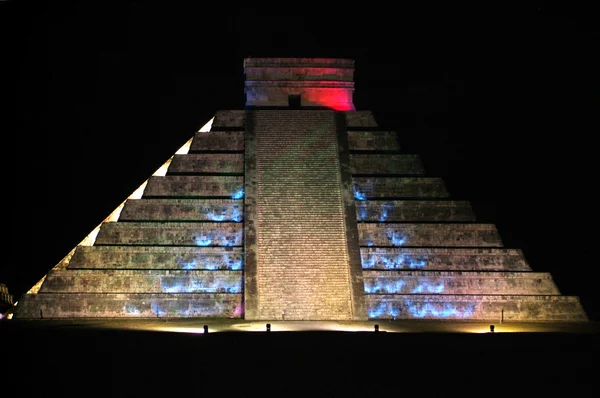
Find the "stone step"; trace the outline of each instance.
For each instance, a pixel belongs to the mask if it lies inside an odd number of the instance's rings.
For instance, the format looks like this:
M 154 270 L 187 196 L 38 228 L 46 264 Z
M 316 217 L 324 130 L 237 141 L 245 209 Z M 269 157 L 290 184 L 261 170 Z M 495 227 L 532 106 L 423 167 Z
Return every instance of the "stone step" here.
M 230 197 L 239 200 L 243 195 L 243 177 L 239 176 L 170 176 L 151 176 L 149 179 L 144 191 L 143 197 Z
M 180 173 L 197 174 L 203 173 L 210 174 L 243 174 L 244 168 L 244 155 L 241 153 L 204 153 L 196 154 L 174 155 L 172 160 L 168 169 L 168 174 L 176 174 Z
M 68 269 L 148 269 L 199 270 L 239 270 L 243 268 L 243 255 L 241 247 L 181 247 L 147 246 L 78 246 L 75 251 L 68 265 Z
M 405 271 L 391 270 L 387 271 L 375 270 L 364 270 L 363 275 L 366 294 L 507 294 L 511 295 L 532 294 L 560 294 L 558 289 L 549 273 L 527 272 L 483 272 L 439 271 Z
M 397 133 L 394 131 L 370 131 L 348 131 L 347 136 L 349 148 L 350 151 L 400 151 L 400 144 L 398 140 Z
M 392 200 L 388 201 L 355 201 L 357 220 L 362 222 L 371 221 L 387 222 L 394 221 L 410 222 L 421 221 L 475 221 L 476 218 L 469 201 L 431 200 Z
M 244 131 L 210 131 L 208 132 L 196 132 L 190 146 L 189 152 L 212 152 L 239 151 L 244 151 Z
M 384 175 L 423 175 L 425 172 L 423 164 L 419 155 L 411 154 L 349 154 L 352 175 L 375 175 L 379 174 Z
M 432 270 L 483 271 L 532 271 L 521 249 L 489 248 L 399 248 L 379 248 L 361 247 L 362 269 L 409 269 Z
M 242 223 L 188 222 L 166 222 L 162 223 L 152 222 L 105 222 L 101 226 L 95 241 L 95 245 L 149 245 L 172 246 L 242 246 Z
M 227 221 L 240 222 L 243 218 L 243 200 L 227 199 L 145 199 L 128 199 L 125 203 L 119 217 L 119 221 Z
M 177 270 L 82 270 L 68 269 L 70 270 L 50 270 L 38 294 L 51 293 L 184 293 L 242 293 L 242 271 L 219 270 L 215 271 L 195 270 L 189 271 Z
M 431 224 L 407 223 L 358 223 L 359 246 L 373 246 L 396 247 L 400 246 L 415 247 L 502 247 L 503 245 L 495 225 L 491 224 L 441 224 L 437 223 Z
M 245 125 L 246 111 L 244 110 L 221 110 L 216 112 L 213 122 L 211 126 L 211 130 L 224 129 L 243 129 Z
M 345 111 L 346 123 L 347 128 L 374 128 L 379 127 L 377 123 L 372 112 L 370 111 Z
M 447 198 L 449 195 L 446 189 L 446 185 L 441 178 L 433 177 L 352 177 L 356 200 L 380 199 L 421 198 Z
M 542 295 L 366 295 L 367 311 L 369 319 L 441 319 L 464 320 L 509 321 L 584 321 L 588 320 L 578 296 Z
M 242 318 L 243 314 L 242 294 L 130 294 L 114 294 L 70 293 L 48 294 L 29 294 L 23 295 L 15 309 L 15 318 L 24 319 L 59 318 L 178 318 L 204 317 L 211 318 Z

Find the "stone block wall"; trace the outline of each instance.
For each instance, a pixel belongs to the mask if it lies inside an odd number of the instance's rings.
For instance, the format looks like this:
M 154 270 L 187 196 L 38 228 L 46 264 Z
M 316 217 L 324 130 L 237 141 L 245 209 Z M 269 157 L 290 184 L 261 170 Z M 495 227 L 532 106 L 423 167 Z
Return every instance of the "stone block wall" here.
M 20 301 L 15 313 L 15 319 L 31 319 L 114 318 L 239 318 L 243 316 L 243 303 L 241 294 L 213 294 L 209 293 L 195 294 L 133 294 L 124 293 L 120 294 L 108 293 L 104 294 L 76 293 L 55 293 L 53 294 L 28 294 L 26 299 Z
M 346 132 L 350 151 L 391 151 L 395 152 L 400 150 L 400 144 L 396 132 L 392 131 L 368 131 L 360 130 L 354 131 L 350 130 Z
M 425 198 L 446 198 L 449 196 L 445 184 L 441 178 L 433 177 L 361 177 L 355 176 L 353 179 L 356 198 L 360 200 L 377 199 Z
M 243 177 L 239 176 L 193 176 L 168 175 L 164 176 L 153 176 L 149 178 L 144 193 L 144 197 L 176 197 L 233 197 L 239 192 L 243 192 Z
M 578 297 L 572 296 L 550 295 L 496 295 L 492 294 L 468 295 L 410 294 L 412 295 L 367 295 L 366 299 L 370 319 L 434 319 L 457 320 L 476 320 L 514 322 L 524 321 L 529 322 L 543 321 L 578 322 L 588 320 Z
M 491 224 L 466 224 L 458 223 L 454 224 L 442 223 L 429 224 L 405 223 L 358 223 L 359 235 L 359 245 L 364 246 L 379 246 L 396 247 L 400 246 L 411 247 L 499 247 L 503 246 L 495 225 Z
M 190 146 L 189 153 L 204 152 L 240 151 L 244 150 L 244 131 L 233 131 L 219 131 L 199 132 L 195 133 L 194 137 Z
M 561 295 L 550 274 L 541 272 L 533 272 L 520 249 L 505 249 L 494 224 L 476 224 L 476 217 L 469 202 L 452 200 L 442 180 L 434 177 L 425 177 L 425 167 L 418 156 L 400 153 L 401 145 L 393 146 L 391 133 L 377 135 L 365 129 L 364 125 L 373 128 L 375 121 L 367 115 L 347 112 L 348 136 L 355 200 L 355 205 L 367 312 L 370 319 L 450 319 L 454 320 L 553 321 L 574 321 L 587 319 L 578 298 Z
M 245 121 L 246 113 L 244 110 L 220 110 L 216 112 L 213 122 L 211 126 L 211 131 L 228 130 L 243 130 L 245 125 Z
M 423 248 L 389 247 L 378 248 L 370 247 L 361 247 L 362 264 L 365 270 L 377 269 L 382 270 L 388 269 L 395 270 L 428 270 L 437 271 L 441 270 L 460 271 L 532 271 L 521 249 L 493 248 Z
M 27 294 L 15 317 L 23 318 L 168 317 L 216 317 L 243 318 L 243 195 L 243 131 L 234 131 L 243 127 L 244 112 L 218 112 L 213 123 L 217 128 L 213 131 L 196 133 L 190 147 L 191 153 L 174 155 L 164 176 L 150 176 L 140 199 L 127 199 L 116 221 L 105 222 L 101 224 L 92 246 L 77 246 L 64 270 L 56 268 L 48 273 L 37 294 Z
M 242 293 L 242 271 L 223 270 L 218 272 L 203 270 L 106 270 L 89 269 L 81 270 L 69 269 L 67 270 L 52 270 L 48 273 L 45 281 L 40 290 L 40 294 L 53 293 L 185 293 Z
M 243 153 L 205 153 L 200 154 L 174 155 L 171 163 L 169 167 L 169 171 L 170 175 L 191 173 L 192 174 L 232 174 L 243 175 Z
M 475 215 L 469 202 L 467 201 L 456 201 L 446 200 L 442 201 L 432 200 L 428 201 L 418 200 L 382 200 L 378 201 L 357 201 L 356 206 L 356 216 L 358 221 L 363 222 L 391 222 L 395 221 L 402 222 L 439 221 L 459 222 L 468 221 L 475 221 Z
M 420 156 L 411 154 L 350 154 L 350 163 L 353 175 L 358 175 L 362 174 L 369 175 L 373 175 L 377 174 L 384 175 L 420 175 L 424 174 L 424 168 Z
M 78 246 L 69 264 L 67 269 L 123 269 L 168 270 L 172 269 L 179 270 L 241 270 L 243 266 L 243 255 L 241 247 L 202 247 L 120 246 Z
M 239 199 L 130 199 L 126 201 L 119 217 L 119 221 L 212 221 L 239 222 L 243 220 L 243 200 Z
M 255 167 L 256 175 L 247 175 L 251 184 L 255 180 L 256 191 L 245 199 L 255 204 L 254 215 L 247 216 L 255 222 L 256 244 L 246 249 L 248 258 L 253 250 L 256 255 L 255 273 L 248 276 L 255 281 L 256 297 L 253 308 L 246 307 L 247 314 L 255 319 L 318 320 L 354 320 L 352 305 L 352 288 L 346 242 L 345 209 L 342 205 L 341 179 L 338 152 L 336 114 L 332 111 L 282 111 L 258 110 L 252 112 L 251 121 L 256 153 L 247 152 L 247 167 Z
M 551 277 L 548 273 L 523 272 L 452 271 L 392 271 L 370 270 L 364 272 L 365 293 L 370 294 L 484 294 L 493 291 L 497 294 L 520 295 L 528 295 L 535 294 L 539 295 L 558 294 L 559 292 Z

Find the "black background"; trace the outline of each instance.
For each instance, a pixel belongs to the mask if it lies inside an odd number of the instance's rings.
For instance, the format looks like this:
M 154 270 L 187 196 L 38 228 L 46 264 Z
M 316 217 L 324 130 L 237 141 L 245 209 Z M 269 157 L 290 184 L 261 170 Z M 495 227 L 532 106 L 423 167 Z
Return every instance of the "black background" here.
M 207 6 L 205 2 L 63 2 L 31 3 L 13 0 L 0 2 L 2 34 L 2 90 L 7 103 L 2 107 L 4 225 L 4 259 L 0 267 L 0 280 L 16 298 L 26 292 L 187 141 L 217 110 L 244 109 L 243 64 L 244 57 L 339 57 L 355 59 L 355 108 L 373 111 L 379 124 L 399 132 L 405 152 L 421 154 L 429 175 L 443 177 L 453 198 L 470 200 L 480 221 L 495 223 L 506 247 L 522 248 L 533 270 L 551 272 L 562 294 L 579 295 L 589 316 L 598 320 L 600 304 L 597 293 L 597 218 L 596 145 L 600 99 L 597 53 L 600 36 L 595 9 L 571 1 L 560 4 L 538 1 L 461 6 L 430 3 L 385 5 L 354 9 L 350 3 L 330 9 L 303 4 L 241 8 L 230 4 Z

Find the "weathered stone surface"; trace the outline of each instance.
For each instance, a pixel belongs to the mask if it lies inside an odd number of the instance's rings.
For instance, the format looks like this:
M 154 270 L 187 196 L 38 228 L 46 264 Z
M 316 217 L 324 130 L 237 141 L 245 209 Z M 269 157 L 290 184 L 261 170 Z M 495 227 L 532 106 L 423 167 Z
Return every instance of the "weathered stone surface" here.
M 363 174 L 370 175 L 422 175 L 425 171 L 420 156 L 411 154 L 350 154 L 350 162 L 352 170 L 352 174 L 357 175 Z
M 447 198 L 449 195 L 442 179 L 433 177 L 353 177 L 355 193 L 357 199 L 369 199 L 420 198 Z
M 144 191 L 144 197 L 232 197 L 239 192 L 243 192 L 243 177 L 233 176 L 151 176 Z
M 360 246 L 379 246 L 396 247 L 401 246 L 416 247 L 503 247 L 502 242 L 494 224 L 390 224 L 368 223 L 358 223 Z
M 69 269 L 71 270 L 51 270 L 47 275 L 46 280 L 40 290 L 40 294 L 49 293 L 242 293 L 242 271 L 221 270 L 217 271 L 193 270 L 82 270 Z
M 335 111 L 273 111 L 263 110 L 252 113 L 256 137 L 257 163 L 256 225 L 257 231 L 258 319 L 316 320 L 333 319 L 353 319 L 351 296 L 351 284 L 347 252 L 338 155 Z M 282 146 L 280 142 L 287 142 L 288 146 Z
M 374 128 L 379 127 L 371 111 L 356 110 L 358 111 L 349 111 L 345 112 L 346 118 L 346 124 L 348 128 Z
M 196 132 L 190 146 L 189 153 L 198 152 L 208 152 L 237 151 L 244 151 L 244 131 L 210 131 L 208 132 Z
M 549 273 L 525 272 L 494 272 L 426 271 L 370 270 L 364 272 L 365 293 L 370 294 L 505 294 L 511 295 L 526 294 L 560 294 Z
M 245 122 L 245 110 L 220 110 L 216 112 L 211 128 L 211 130 L 228 129 L 243 129 Z
M 174 155 L 168 170 L 168 174 L 189 173 L 224 174 L 243 174 L 243 154 L 218 153 L 214 154 L 210 153 L 198 154 Z
M 162 294 L 112 294 L 61 293 L 57 294 L 26 294 L 16 308 L 15 317 L 20 319 L 61 318 L 67 319 L 72 318 L 188 318 L 194 317 L 211 318 L 241 318 L 243 314 L 242 294 L 182 294 L 178 293 Z
M 493 248 L 415 248 L 391 247 L 383 248 L 361 247 L 362 265 L 364 269 L 411 269 L 428 270 L 501 271 L 532 271 L 520 249 Z
M 246 76 L 244 88 L 246 95 L 246 107 L 290 107 L 290 96 L 297 96 L 302 107 L 323 107 L 338 110 L 354 110 L 352 99 L 354 89 L 353 74 L 353 60 L 332 60 L 308 58 L 283 58 L 279 59 L 249 58 L 244 61 L 244 69 Z
M 405 222 L 428 221 L 475 221 L 475 215 L 468 201 L 434 200 L 425 201 L 421 200 L 409 200 L 383 201 L 356 201 L 356 215 L 358 221 L 376 221 L 383 222 L 400 221 Z
M 153 222 L 104 222 L 101 227 L 95 242 L 96 245 L 159 245 L 182 246 L 242 246 L 242 227 L 240 223 L 234 223 L 184 222 L 180 223 L 174 222 L 157 223 Z
M 68 269 L 146 269 L 203 270 L 239 270 L 243 268 L 243 255 L 241 247 L 192 247 L 128 246 L 78 246 L 68 265 Z
M 397 135 L 396 131 L 347 131 L 348 142 L 350 151 L 399 151 L 401 147 Z
M 572 296 L 548 295 L 414 295 L 367 295 L 367 304 L 370 319 L 430 319 L 516 321 L 584 321 L 588 320 L 578 297 Z
M 243 200 L 229 199 L 145 199 L 128 199 L 125 203 L 119 217 L 119 221 L 219 221 L 239 222 L 243 220 Z

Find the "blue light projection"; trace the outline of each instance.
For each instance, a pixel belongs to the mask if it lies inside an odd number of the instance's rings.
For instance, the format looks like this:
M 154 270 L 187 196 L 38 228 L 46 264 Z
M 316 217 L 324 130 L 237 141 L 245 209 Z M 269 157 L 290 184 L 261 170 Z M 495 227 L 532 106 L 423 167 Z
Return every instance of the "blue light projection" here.
M 390 239 L 393 246 L 403 246 L 406 241 L 406 236 L 405 236 L 398 232 L 393 230 L 387 230 L 386 233 L 387 238 Z
M 362 193 L 355 187 L 354 188 L 354 195 L 355 199 L 360 200 L 366 200 L 366 196 Z
M 234 209 L 233 207 L 231 218 L 232 220 L 238 222 L 242 221 L 243 217 L 241 212 L 240 211 L 236 206 Z
M 212 239 L 211 239 L 207 237 L 198 237 L 195 239 L 196 245 L 201 246 L 208 246 L 212 243 Z
M 367 211 L 366 207 L 362 206 L 360 207 L 359 208 L 358 221 L 362 221 L 366 219 L 367 217 Z
M 242 199 L 244 196 L 244 190 L 242 189 L 240 189 L 232 195 L 232 199 Z
M 387 293 L 388 294 L 400 293 L 405 282 L 401 280 L 397 280 L 365 279 L 364 284 L 365 292 L 369 294 Z
M 371 253 L 370 255 L 362 258 L 362 268 L 365 269 L 381 268 L 388 269 L 419 269 L 426 266 L 426 261 L 423 259 L 416 259 L 406 258 L 404 254 L 392 255 Z
M 383 206 L 380 217 L 379 216 L 379 221 L 382 222 L 386 221 L 389 215 L 389 212 L 393 207 L 394 206 L 387 203 L 383 205 Z
M 370 279 L 365 279 L 364 283 L 365 293 L 370 294 L 403 294 L 403 287 L 405 286 L 406 282 L 402 280 L 378 279 L 368 278 Z M 411 293 L 442 293 L 444 290 L 444 286 L 443 281 L 436 285 L 431 284 L 424 282 L 418 285 L 411 290 Z
M 397 236 L 395 233 L 392 237 L 392 245 L 397 246 L 401 246 L 406 242 L 406 238 L 403 236 Z
M 392 303 L 388 302 L 379 302 L 375 308 L 370 308 L 368 316 L 370 318 L 380 318 L 386 316 L 392 316 L 390 317 L 395 318 L 400 314 L 400 310 L 393 307 Z
M 124 306 L 123 311 L 128 314 L 133 315 L 141 315 L 141 312 L 134 304 L 128 303 L 127 302 Z
M 226 215 L 222 214 L 218 214 L 210 213 L 206 215 L 213 221 L 222 221 L 226 219 Z
M 412 290 L 412 293 L 442 293 L 444 290 L 444 286 L 443 282 L 438 283 L 440 284 L 434 285 L 429 285 L 431 284 L 425 282 L 418 285 Z
M 162 278 L 160 281 L 161 288 L 164 293 L 241 293 L 241 278 L 237 278 L 233 281 L 229 280 L 225 281 L 220 279 L 208 281 L 204 280 L 175 278 Z
M 414 303 L 408 299 L 406 303 L 409 313 L 413 316 L 418 318 L 431 317 L 442 318 L 455 317 L 461 318 L 470 317 L 474 311 L 475 305 L 471 304 L 461 311 L 457 306 L 449 303 L 439 303 L 434 304 L 425 302 Z
M 197 268 L 197 262 L 195 259 L 187 262 L 180 262 L 179 264 L 181 265 L 183 269 L 188 270 L 192 270 Z

